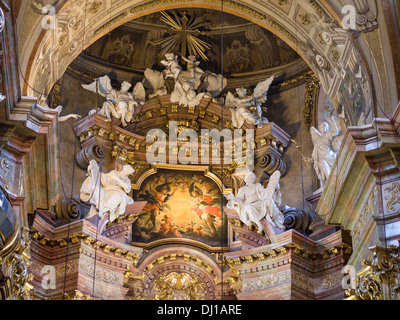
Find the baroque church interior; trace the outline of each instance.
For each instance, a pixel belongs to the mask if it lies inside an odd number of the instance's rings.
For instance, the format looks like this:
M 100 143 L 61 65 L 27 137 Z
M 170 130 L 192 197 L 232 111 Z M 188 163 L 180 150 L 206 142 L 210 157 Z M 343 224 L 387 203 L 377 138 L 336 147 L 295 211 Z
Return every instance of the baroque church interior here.
M 400 103 L 400 3 L 396 0 L 79 0 L 0 0 L 0 124 L 0 300 L 400 300 Z

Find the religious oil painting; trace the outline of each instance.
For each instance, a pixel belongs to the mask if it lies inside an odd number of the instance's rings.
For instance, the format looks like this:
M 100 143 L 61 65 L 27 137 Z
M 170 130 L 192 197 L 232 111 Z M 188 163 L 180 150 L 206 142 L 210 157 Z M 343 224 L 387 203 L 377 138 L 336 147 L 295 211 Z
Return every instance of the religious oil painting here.
M 140 190 L 134 192 L 134 201 L 146 201 L 145 206 L 132 225 L 132 239 L 134 243 L 141 243 L 148 244 L 154 241 L 165 239 L 175 239 L 183 242 L 187 239 L 197 241 L 212 247 L 227 246 L 227 220 L 223 212 L 223 207 L 225 200 L 217 184 L 202 172 L 192 171 L 179 171 L 163 169 L 145 179 L 142 184 Z

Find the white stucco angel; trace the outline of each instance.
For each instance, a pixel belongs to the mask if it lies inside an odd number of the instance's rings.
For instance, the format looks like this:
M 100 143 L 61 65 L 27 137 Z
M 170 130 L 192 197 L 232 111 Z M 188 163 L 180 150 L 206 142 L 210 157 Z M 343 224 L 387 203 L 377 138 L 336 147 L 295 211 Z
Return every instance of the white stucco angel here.
M 328 119 L 328 122 L 325 121 L 320 124 L 317 130 L 314 126 L 310 129 L 312 140 L 314 146 L 312 154 L 312 159 L 314 164 L 314 168 L 317 175 L 320 181 L 321 187 L 325 185 L 337 156 L 338 146 L 335 145 L 334 140 L 341 141 L 340 137 L 343 135 L 337 118 L 333 116 Z
M 246 185 L 240 188 L 236 196 L 232 194 L 225 195 L 228 201 L 227 207 L 234 210 L 238 213 L 240 220 L 248 226 L 255 224 L 258 228 L 258 232 L 260 233 L 264 230 L 261 222 L 264 218 L 274 227 L 278 229 L 284 229 L 284 217 L 279 208 L 281 204 L 281 196 L 279 184 L 279 180 L 281 175 L 279 171 L 275 171 L 270 178 L 267 188 L 264 188 L 260 183 L 256 183 L 256 175 L 252 172 L 246 173 L 244 180 Z
M 171 94 L 170 101 L 173 103 L 177 103 L 184 106 L 189 107 L 193 107 L 198 105 L 205 94 L 204 92 L 197 94 L 193 87 L 193 83 L 189 81 L 185 81 L 181 82 L 180 81 L 176 81 L 174 89 L 172 93 Z
M 126 81 L 122 82 L 120 91 L 112 88 L 112 87 L 110 78 L 106 75 L 96 79 L 95 81 L 88 85 L 82 84 L 83 88 L 92 92 L 97 93 L 106 98 L 106 100 L 99 112 L 101 114 L 106 116 L 106 121 L 111 121 L 111 115 L 117 118 L 121 119 L 122 125 L 123 127 L 127 126 L 127 123 L 131 121 L 134 111 L 135 105 L 144 104 L 146 96 L 145 90 L 143 85 L 141 82 L 137 82 L 132 92 L 128 92 L 132 85 L 132 84 Z
M 108 173 L 101 173 L 98 165 L 95 160 L 91 160 L 87 170 L 88 170 L 88 176 L 83 183 L 80 192 L 80 199 L 85 202 L 88 202 L 92 205 L 90 210 L 85 217 L 87 220 L 96 215 L 102 220 L 108 212 L 109 216 L 109 221 L 113 221 L 125 213 L 126 206 L 133 203 L 134 201 L 128 194 L 131 190 L 131 181 L 129 177 L 134 171 L 133 167 L 129 165 L 124 165 L 121 171 L 113 170 Z
M 183 68 L 179 65 L 178 60 L 178 56 L 172 53 L 167 53 L 163 56 L 165 56 L 165 60 L 161 60 L 161 64 L 165 66 L 166 67 L 164 71 L 165 77 L 165 79 L 169 78 L 173 78 L 177 80 Z
M 186 61 L 187 65 L 187 69 L 186 71 L 182 71 L 180 76 L 180 80 L 188 80 L 193 82 L 196 89 L 205 75 L 205 74 L 204 70 L 199 67 L 200 61 L 197 61 L 195 55 L 191 55 L 186 58 L 182 56 L 182 60 Z
M 235 128 L 241 128 L 245 122 L 250 123 L 254 125 L 259 127 L 268 122 L 268 121 L 262 114 L 262 104 L 267 101 L 267 93 L 272 82 L 275 76 L 271 76 L 271 77 L 265 80 L 258 83 L 255 88 L 253 94 L 247 95 L 247 88 L 237 88 L 236 91 L 238 97 L 236 97 L 229 91 L 226 97 L 225 106 L 231 110 L 232 116 L 232 123 Z

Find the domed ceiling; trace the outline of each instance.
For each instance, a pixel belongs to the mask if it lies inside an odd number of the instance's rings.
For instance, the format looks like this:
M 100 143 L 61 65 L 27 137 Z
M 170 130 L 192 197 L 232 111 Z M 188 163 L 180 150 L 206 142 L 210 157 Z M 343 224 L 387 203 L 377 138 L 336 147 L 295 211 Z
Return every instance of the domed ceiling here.
M 68 68 L 69 72 L 73 71 L 77 74 L 83 74 L 90 78 L 94 78 L 106 74 L 117 84 L 123 81 L 140 81 L 146 68 L 160 70 L 164 68 L 160 63 L 166 52 L 172 52 L 179 55 L 195 55 L 199 61 L 202 69 L 224 75 L 228 80 L 227 89 L 242 86 L 250 86 L 264 79 L 266 75 L 274 74 L 276 79 L 286 79 L 309 70 L 306 64 L 295 51 L 280 39 L 270 32 L 249 21 L 233 15 L 207 9 L 187 9 L 183 10 L 170 10 L 163 12 L 158 12 L 130 21 L 111 31 L 87 48 Z

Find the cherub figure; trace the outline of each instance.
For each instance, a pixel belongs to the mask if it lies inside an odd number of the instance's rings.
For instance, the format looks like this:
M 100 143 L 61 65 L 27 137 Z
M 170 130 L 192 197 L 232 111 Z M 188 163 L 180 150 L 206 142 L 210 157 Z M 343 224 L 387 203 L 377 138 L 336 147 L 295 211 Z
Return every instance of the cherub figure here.
M 193 80 L 194 81 L 201 79 L 205 74 L 204 70 L 198 67 L 200 63 L 200 61 L 197 61 L 195 56 L 193 55 L 191 55 L 186 58 L 182 56 L 182 59 L 187 62 L 187 72 L 189 76 L 189 78 Z
M 134 107 L 140 104 L 144 105 L 146 94 L 142 83 L 138 82 L 135 86 L 132 92 L 128 92 L 132 85 L 131 83 L 124 81 L 121 85 L 121 90 L 112 89 L 110 78 L 106 75 L 97 79 L 92 83 L 88 85 L 82 84 L 83 88 L 92 92 L 97 93 L 106 98 L 106 100 L 99 112 L 101 114 L 106 116 L 106 121 L 111 121 L 111 115 L 122 120 L 122 126 L 126 127 L 128 122 L 130 122 L 134 113 Z
M 225 106 L 231 110 L 232 116 L 232 123 L 235 128 L 241 128 L 245 122 L 261 127 L 263 124 L 268 123 L 268 119 L 264 118 L 262 114 L 262 104 L 267 101 L 267 93 L 272 82 L 275 76 L 273 76 L 263 81 L 258 83 L 252 95 L 247 95 L 247 89 L 243 88 L 237 88 L 236 91 L 238 97 L 235 97 L 232 93 L 228 92 L 225 103 Z
M 181 82 L 180 81 L 176 81 L 174 89 L 172 93 L 171 94 L 170 101 L 173 103 L 179 103 L 179 105 L 182 105 L 188 107 L 193 107 L 198 105 L 205 94 L 204 92 L 197 94 L 193 87 L 193 83 L 189 81 L 185 81 Z
M 182 69 L 178 62 L 178 56 L 172 53 L 166 53 L 165 56 L 166 59 L 161 61 L 161 65 L 162 63 L 166 68 L 164 71 L 165 79 L 170 78 L 177 80 L 182 70 Z

